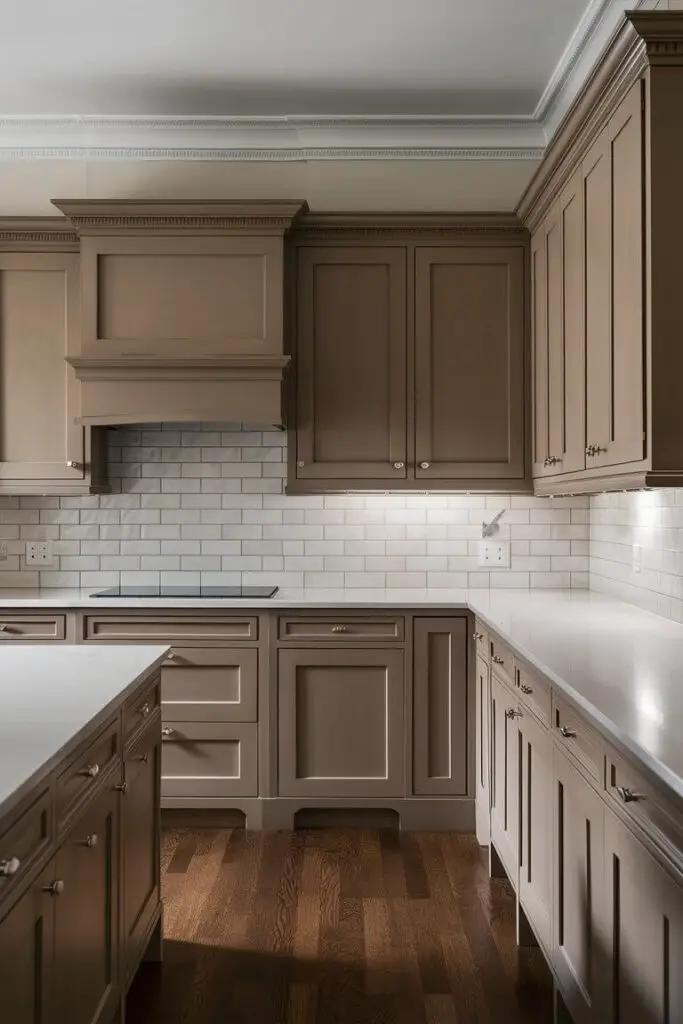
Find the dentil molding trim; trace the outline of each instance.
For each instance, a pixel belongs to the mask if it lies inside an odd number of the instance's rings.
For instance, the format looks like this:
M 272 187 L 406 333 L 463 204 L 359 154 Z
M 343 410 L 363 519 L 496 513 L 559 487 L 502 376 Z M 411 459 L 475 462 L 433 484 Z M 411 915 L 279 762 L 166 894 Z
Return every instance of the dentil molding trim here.
M 651 7 L 654 0 L 592 0 L 531 115 L 512 117 L 402 117 L 194 117 L 0 116 L 0 161 L 35 160 L 127 160 L 275 162 L 345 160 L 541 160 L 548 142 L 586 80 L 598 56 L 623 18 L 623 11 Z

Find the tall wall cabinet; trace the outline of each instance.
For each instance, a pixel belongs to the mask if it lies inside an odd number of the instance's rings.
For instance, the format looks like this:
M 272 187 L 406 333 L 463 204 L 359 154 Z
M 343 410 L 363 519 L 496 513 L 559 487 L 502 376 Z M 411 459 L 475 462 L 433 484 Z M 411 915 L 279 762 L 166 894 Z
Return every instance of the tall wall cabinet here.
M 378 489 L 414 489 L 529 490 L 525 440 L 526 321 L 525 298 L 526 234 L 514 217 L 306 217 L 295 237 L 292 255 L 296 300 L 291 327 L 295 372 L 291 398 L 289 491 L 294 493 Z
M 653 14 L 629 14 L 549 149 L 518 210 L 531 232 L 533 448 L 532 457 L 534 488 L 539 495 L 649 486 L 680 486 L 683 481 L 683 415 L 675 383 L 682 370 L 679 341 L 683 325 L 675 271 L 683 221 L 679 187 L 683 174 L 683 147 L 680 141 L 680 111 L 683 105 L 683 12 L 657 12 Z

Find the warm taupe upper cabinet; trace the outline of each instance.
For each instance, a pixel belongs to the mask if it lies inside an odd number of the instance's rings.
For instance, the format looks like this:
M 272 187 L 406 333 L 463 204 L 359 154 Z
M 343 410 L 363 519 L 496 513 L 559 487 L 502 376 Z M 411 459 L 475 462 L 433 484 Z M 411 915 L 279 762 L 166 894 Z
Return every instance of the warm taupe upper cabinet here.
M 80 386 L 72 369 L 65 360 L 78 343 L 79 315 L 78 254 L 69 252 L 4 251 L 0 242 L 0 494 L 76 494 L 103 489 L 103 439 L 100 433 L 93 435 L 75 422 L 80 409 Z
M 334 247 L 304 248 L 299 251 L 296 470 L 296 481 L 339 480 L 344 487 L 346 481 L 384 481 L 385 488 L 407 477 L 406 380 L 406 251 L 400 247 Z
M 629 13 L 548 149 L 544 159 L 517 212 L 532 232 L 534 459 L 534 488 L 538 494 L 574 493 L 649 486 L 680 486 L 683 481 L 683 408 L 677 383 L 681 374 L 680 339 L 683 328 L 679 277 L 674 272 L 683 229 L 679 189 L 683 174 L 683 151 L 678 143 L 683 95 L 683 11 Z
M 524 343 L 524 248 L 462 247 L 417 247 L 415 260 L 415 478 L 426 485 L 433 480 L 498 483 L 524 479 L 524 392 L 525 370 Z

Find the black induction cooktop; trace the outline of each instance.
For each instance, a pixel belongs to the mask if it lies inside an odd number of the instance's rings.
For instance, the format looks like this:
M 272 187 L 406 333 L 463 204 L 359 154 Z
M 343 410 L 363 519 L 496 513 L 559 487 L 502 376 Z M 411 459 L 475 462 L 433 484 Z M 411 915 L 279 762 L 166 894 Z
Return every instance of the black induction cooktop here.
M 246 586 L 242 587 L 234 586 L 127 586 L 123 585 L 96 592 L 90 595 L 95 598 L 176 598 L 207 599 L 267 599 L 273 597 L 278 591 L 278 586 Z

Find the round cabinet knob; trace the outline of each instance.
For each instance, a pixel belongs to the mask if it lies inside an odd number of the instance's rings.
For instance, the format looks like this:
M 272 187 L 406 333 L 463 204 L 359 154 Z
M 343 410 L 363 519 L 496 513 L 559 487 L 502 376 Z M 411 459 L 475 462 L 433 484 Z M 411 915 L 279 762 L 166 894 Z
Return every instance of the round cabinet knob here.
M 497 655 L 494 655 L 492 659 L 495 664 L 502 665 L 504 664 L 504 659 Z
M 98 834 L 94 833 L 89 835 L 83 840 L 78 844 L 89 848 L 94 848 L 98 846 L 99 842 Z
M 0 861 L 0 876 L 7 877 L 16 874 L 19 869 L 21 863 L 18 857 L 12 857 L 8 860 Z
M 477 642 L 479 642 L 483 641 L 484 637 L 483 633 L 479 632 L 474 632 L 472 636 L 473 640 Z
M 626 803 L 638 801 L 643 797 L 628 787 L 617 787 L 616 791 L 622 802 Z
M 162 737 L 166 738 L 173 737 L 175 730 L 168 726 L 164 726 L 161 730 Z
M 576 732 L 573 730 L 565 726 L 560 726 L 559 729 L 561 735 L 565 738 L 576 738 Z
M 76 461 L 70 460 L 66 463 L 67 468 L 75 470 L 79 472 L 84 470 L 84 464 Z
M 64 892 L 65 884 L 63 880 L 57 879 L 49 885 L 43 887 L 43 891 L 53 896 L 59 896 Z
M 393 468 L 397 470 L 401 470 L 404 468 L 405 464 L 406 463 L 398 461 L 393 463 Z
M 589 457 L 593 456 L 595 453 L 595 446 L 591 444 L 586 446 L 585 451 L 585 455 Z
M 520 688 L 521 692 L 527 695 L 532 694 L 533 692 L 533 688 L 525 684 L 520 684 Z
M 175 652 L 171 651 L 170 651 L 167 656 L 167 660 L 171 661 L 175 660 L 176 656 Z
M 299 460 L 297 464 L 299 468 L 303 468 L 305 466 L 305 462 L 303 460 Z
M 0 624 L 0 632 L 8 633 L 9 631 L 9 627 L 5 624 Z
M 424 470 L 430 468 L 430 463 L 427 461 L 422 461 L 420 464 L 420 468 Z
M 598 455 L 603 454 L 607 452 L 607 448 L 596 444 L 593 448 L 593 455 Z
M 100 770 L 100 766 L 96 763 L 93 764 L 86 767 L 86 768 L 79 772 L 80 775 L 85 776 L 91 778 L 96 778 L 99 774 Z
M 151 708 L 148 703 L 144 703 L 138 710 L 138 712 L 141 716 L 145 717 L 149 715 Z
M 544 467 L 548 468 L 556 465 L 562 461 L 559 457 L 553 456 L 548 456 L 544 461 Z
M 513 719 L 522 717 L 522 712 L 516 709 L 511 707 L 511 708 L 506 709 L 505 714 L 506 718 Z
M 125 781 L 120 784 L 118 784 L 113 787 L 115 791 L 122 793 L 122 795 L 126 795 L 128 791 L 129 784 Z

